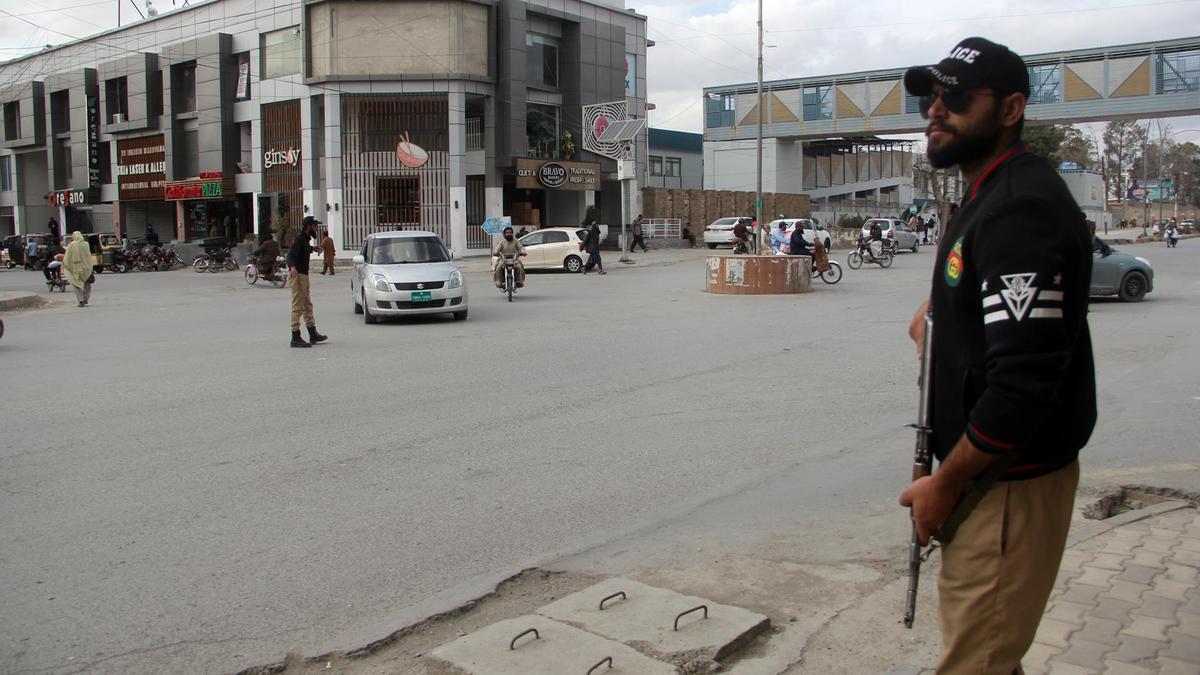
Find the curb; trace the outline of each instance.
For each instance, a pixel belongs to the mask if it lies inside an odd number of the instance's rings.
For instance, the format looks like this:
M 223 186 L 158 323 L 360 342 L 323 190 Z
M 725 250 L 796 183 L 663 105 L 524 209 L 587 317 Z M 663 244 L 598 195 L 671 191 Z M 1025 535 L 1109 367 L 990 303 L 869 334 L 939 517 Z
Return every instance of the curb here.
M 0 296 L 0 311 L 10 311 L 39 305 L 40 300 L 38 295 L 34 293 L 20 292 L 16 293 L 7 293 Z
M 1194 507 L 1189 501 L 1171 500 L 1152 505 L 1146 508 L 1133 510 L 1102 520 L 1074 524 L 1067 539 L 1066 548 L 1071 548 L 1118 527 L 1136 522 L 1172 511 Z

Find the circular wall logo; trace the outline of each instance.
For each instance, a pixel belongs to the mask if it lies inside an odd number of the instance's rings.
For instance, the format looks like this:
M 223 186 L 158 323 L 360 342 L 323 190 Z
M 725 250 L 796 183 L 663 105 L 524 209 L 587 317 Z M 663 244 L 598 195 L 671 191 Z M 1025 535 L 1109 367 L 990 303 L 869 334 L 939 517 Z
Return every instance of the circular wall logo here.
M 544 186 L 551 189 L 556 189 L 561 187 L 566 183 L 567 177 L 567 169 L 562 165 L 556 162 L 547 162 L 539 167 L 537 176 L 540 183 Z

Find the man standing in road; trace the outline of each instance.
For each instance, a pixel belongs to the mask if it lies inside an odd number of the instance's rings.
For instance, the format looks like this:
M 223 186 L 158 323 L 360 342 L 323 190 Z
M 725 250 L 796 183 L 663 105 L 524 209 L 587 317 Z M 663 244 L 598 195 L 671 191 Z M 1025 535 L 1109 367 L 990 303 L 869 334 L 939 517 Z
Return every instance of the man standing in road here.
M 321 274 L 324 275 L 327 273 L 331 276 L 335 274 L 334 268 L 336 256 L 336 246 L 327 229 L 321 241 L 320 246 L 323 256 L 323 268 Z
M 935 169 L 958 165 L 969 184 L 963 204 L 942 232 L 929 301 L 918 310 L 909 333 L 921 348 L 926 311 L 933 312 L 932 449 L 940 464 L 935 472 L 912 483 L 901 495 L 900 504 L 909 506 L 921 541 L 958 526 L 956 536 L 942 547 L 939 605 L 943 639 L 937 672 L 1006 675 L 1020 671 L 1020 661 L 1033 640 L 1064 551 L 1079 474 L 1077 456 L 1090 437 L 1096 418 L 1094 365 L 1086 313 L 1091 264 L 1089 236 L 1082 213 L 1052 166 L 1024 149 L 1020 141 L 1029 89 L 1028 71 L 1020 56 L 983 38 L 967 38 L 936 65 L 909 69 L 903 82 L 927 120 L 928 156 Z M 965 492 L 983 496 L 969 514 L 955 511 Z
M 648 251 L 645 243 L 642 223 L 643 219 L 640 213 L 632 225 L 632 233 L 633 239 L 629 249 L 632 253 L 636 247 L 640 245 L 644 253 Z
M 289 250 L 287 261 L 291 286 L 291 348 L 306 348 L 329 339 L 317 331 L 310 292 L 309 275 L 310 255 L 320 249 L 312 246 L 311 241 L 316 234 L 320 221 L 311 216 L 306 216 L 303 221 L 301 231 L 295 238 Z M 305 320 L 311 344 L 301 337 L 300 326 L 301 317 Z

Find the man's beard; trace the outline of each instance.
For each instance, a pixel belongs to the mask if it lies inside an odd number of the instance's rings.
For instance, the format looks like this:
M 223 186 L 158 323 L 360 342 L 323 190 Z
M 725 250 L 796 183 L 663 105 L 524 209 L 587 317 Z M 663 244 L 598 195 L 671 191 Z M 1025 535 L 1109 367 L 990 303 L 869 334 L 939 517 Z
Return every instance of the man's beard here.
M 1002 128 L 996 119 L 988 119 L 984 126 L 973 133 L 965 134 L 957 130 L 952 139 L 936 150 L 931 143 L 927 149 L 927 155 L 931 165 L 936 169 L 943 169 L 985 158 L 994 151 Z

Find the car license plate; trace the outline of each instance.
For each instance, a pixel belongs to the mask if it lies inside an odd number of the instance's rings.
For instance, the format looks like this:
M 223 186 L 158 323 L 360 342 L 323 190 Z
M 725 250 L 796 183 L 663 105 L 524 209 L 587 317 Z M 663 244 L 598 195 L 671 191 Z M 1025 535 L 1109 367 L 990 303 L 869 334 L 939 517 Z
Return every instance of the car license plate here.
M 432 297 L 431 291 L 419 291 L 415 292 L 412 292 L 411 299 L 412 302 L 427 302 L 431 301 Z

